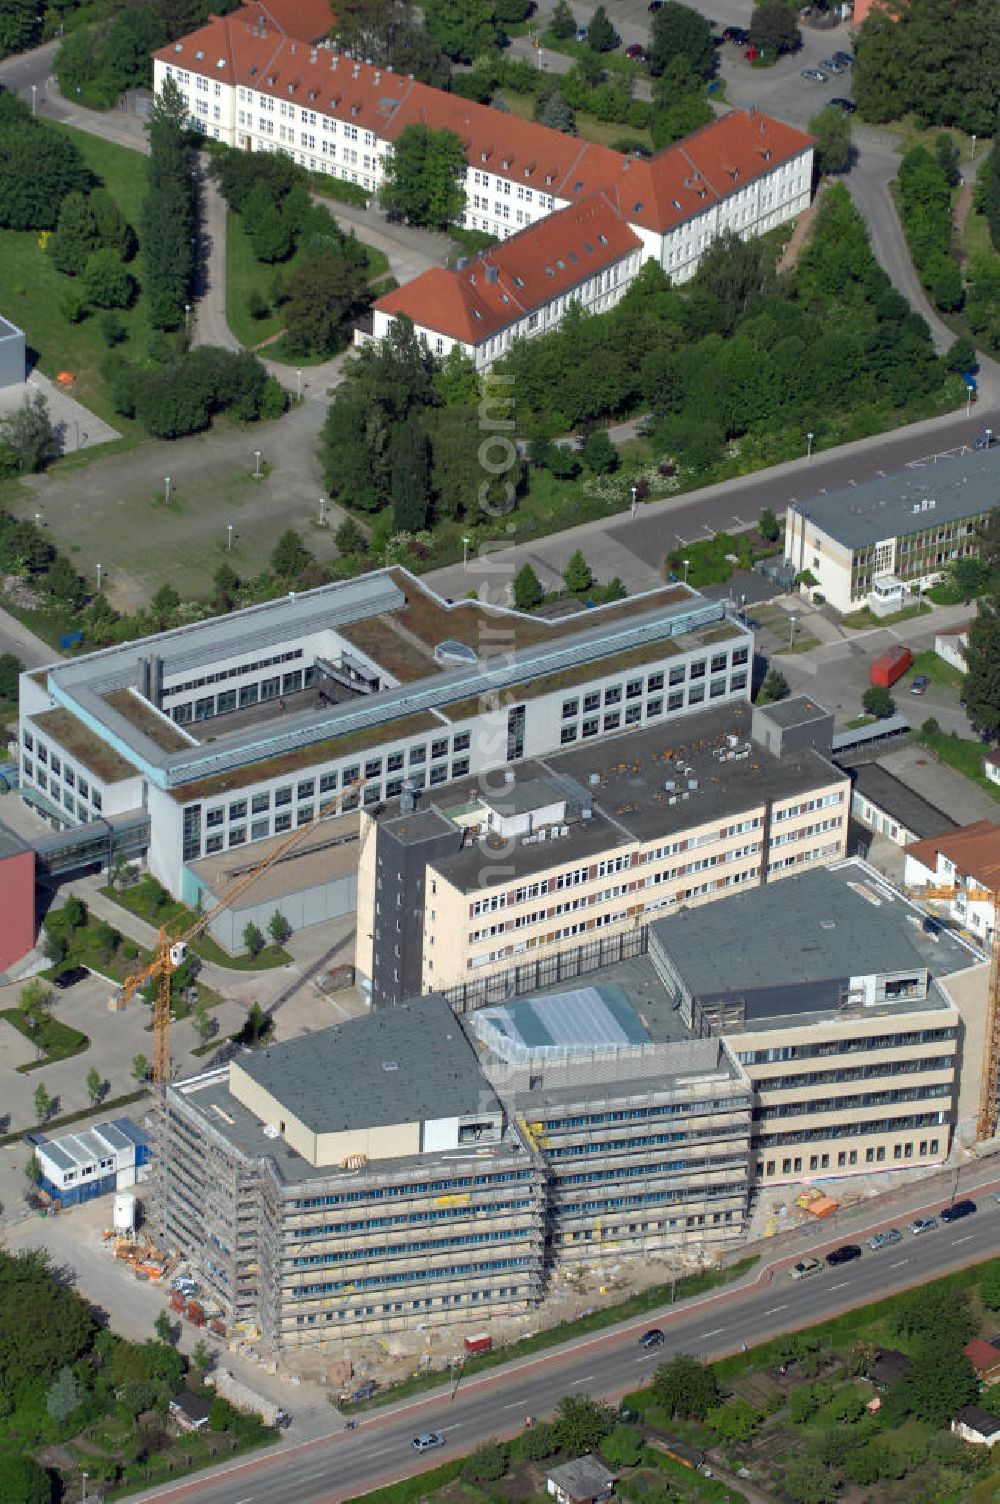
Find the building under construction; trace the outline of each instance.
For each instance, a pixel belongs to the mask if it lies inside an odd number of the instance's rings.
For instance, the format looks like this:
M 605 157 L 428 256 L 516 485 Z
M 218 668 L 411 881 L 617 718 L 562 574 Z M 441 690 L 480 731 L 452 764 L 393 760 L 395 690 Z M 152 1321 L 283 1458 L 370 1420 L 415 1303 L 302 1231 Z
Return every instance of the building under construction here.
M 161 1240 L 196 1266 L 226 1325 L 275 1349 L 440 1323 L 452 1325 L 525 1312 L 540 1301 L 553 1263 L 590 1263 L 631 1250 L 697 1249 L 741 1235 L 746 1202 L 751 1094 L 745 1074 L 718 1039 L 653 1042 L 639 1017 L 615 990 L 586 988 L 569 997 L 516 1004 L 508 1049 L 497 1009 L 484 1012 L 476 1044 L 438 994 L 236 1059 L 227 1067 L 169 1086 L 157 1174 L 156 1212 Z

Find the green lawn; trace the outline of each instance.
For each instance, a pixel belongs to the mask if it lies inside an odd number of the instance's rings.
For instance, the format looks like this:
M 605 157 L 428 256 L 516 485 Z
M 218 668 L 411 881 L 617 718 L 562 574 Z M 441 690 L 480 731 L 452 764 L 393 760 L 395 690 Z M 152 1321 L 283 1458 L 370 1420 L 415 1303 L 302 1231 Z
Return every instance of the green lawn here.
M 157 905 L 151 901 L 149 888 L 142 881 L 121 891 L 112 887 L 103 887 L 102 892 L 125 909 L 155 926 L 165 925 L 172 934 L 181 933 L 195 923 L 199 916 L 192 910 L 178 901 L 173 900 Z M 237 957 L 230 956 L 210 935 L 202 934 L 190 943 L 192 950 L 204 960 L 238 971 L 264 970 L 288 964 L 292 958 L 282 947 L 270 943 L 254 957 L 248 953 Z
M 982 770 L 983 753 L 988 749 L 984 743 L 939 731 L 921 730 L 920 740 L 937 758 L 965 776 L 985 790 L 994 799 L 1000 802 L 1000 789 L 987 778 Z
M 645 145 L 651 153 L 653 149 L 652 137 L 648 129 L 635 127 L 626 122 L 601 121 L 595 116 L 585 111 L 576 111 L 575 116 L 577 132 L 581 138 L 598 144 L 610 146 L 614 141 L 626 138 Z M 535 106 L 534 96 L 515 92 L 503 87 L 501 91 L 512 113 L 526 119 L 532 119 Z M 582 53 L 586 48 L 577 49 Z
M 932 648 L 916 655 L 913 665 L 904 682 L 908 689 L 916 675 L 926 675 L 934 685 L 951 689 L 959 693 L 963 686 L 965 677 L 960 671 L 944 661 Z
M 25 331 L 29 346 L 42 372 L 52 378 L 67 370 L 76 377 L 71 393 L 124 434 L 139 435 L 141 428 L 113 412 L 98 368 L 108 349 L 99 329 L 100 314 L 90 315 L 77 324 L 70 323 L 60 309 L 66 293 L 74 291 L 79 281 L 59 273 L 40 244 L 38 233 L 0 230 L 0 263 L 5 315 Z M 145 189 L 145 159 L 141 154 L 81 132 L 47 122 L 47 127 L 70 135 L 90 168 L 111 192 L 125 217 L 136 226 Z M 119 313 L 130 334 L 126 343 L 119 347 L 127 357 L 144 350 L 152 333 L 141 291 L 133 308 Z
M 226 272 L 226 311 L 228 324 L 235 337 L 250 349 L 281 333 L 285 327 L 281 307 L 272 308 L 274 280 L 286 277 L 301 263 L 303 255 L 300 249 L 286 262 L 274 266 L 257 261 L 240 215 L 231 210 L 227 214 Z M 389 261 L 384 252 L 367 245 L 369 282 L 376 282 L 389 272 Z M 279 342 L 267 348 L 267 358 L 286 361 L 292 364 L 304 364 L 301 358 L 288 353 Z M 248 302 L 252 293 L 257 293 L 271 309 L 265 318 L 254 319 L 249 312 Z M 325 355 L 316 360 L 327 360 Z
M 927 613 L 932 608 L 924 602 L 920 601 L 884 617 L 879 617 L 867 606 L 841 617 L 841 625 L 851 630 L 865 630 L 877 627 L 890 627 Z
M 0 1009 L 0 1016 L 41 1051 L 39 1059 L 17 1066 L 18 1073 L 28 1073 L 53 1062 L 68 1059 L 86 1050 L 90 1044 L 89 1038 L 81 1032 L 44 1013 L 38 1012 L 34 1015 L 37 1027 L 31 1028 L 26 1014 L 19 1008 Z

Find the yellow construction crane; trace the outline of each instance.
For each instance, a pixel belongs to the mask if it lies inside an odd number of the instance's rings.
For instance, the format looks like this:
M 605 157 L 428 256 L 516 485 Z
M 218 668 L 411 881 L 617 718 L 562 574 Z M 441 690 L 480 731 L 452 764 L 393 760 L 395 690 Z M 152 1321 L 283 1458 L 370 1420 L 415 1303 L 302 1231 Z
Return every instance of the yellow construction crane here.
M 992 905 L 993 922 L 980 1088 L 980 1102 L 977 1123 L 977 1138 L 980 1142 L 996 1137 L 1000 1123 L 1000 890 L 951 886 L 936 886 L 930 888 L 909 890 L 911 895 L 925 900 L 946 901 L 961 897 L 968 902 L 987 902 Z
M 171 977 L 185 961 L 189 942 L 201 935 L 215 918 L 335 810 L 336 798 L 322 806 L 314 818 L 294 831 L 257 864 L 240 875 L 223 893 L 218 901 L 181 934 L 172 937 L 165 925 L 161 926 L 153 957 L 145 966 L 125 979 L 117 996 L 118 1005 L 125 1006 L 150 979 L 155 979 L 152 1022 L 153 1042 L 152 1080 L 163 1089 L 170 1080 Z M 351 792 L 357 792 L 359 800 L 368 779 L 349 785 Z

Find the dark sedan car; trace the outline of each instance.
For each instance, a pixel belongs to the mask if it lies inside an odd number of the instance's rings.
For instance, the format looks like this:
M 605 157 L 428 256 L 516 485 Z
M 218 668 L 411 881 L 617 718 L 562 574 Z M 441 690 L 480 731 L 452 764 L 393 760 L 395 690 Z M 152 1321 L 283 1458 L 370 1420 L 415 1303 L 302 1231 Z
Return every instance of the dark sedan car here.
M 949 1223 L 962 1219 L 976 1212 L 977 1206 L 973 1200 L 965 1199 L 953 1203 L 941 1211 L 939 1215 L 942 1222 Z
M 52 985 L 58 990 L 65 990 L 85 979 L 89 974 L 87 968 L 82 966 L 74 966 L 61 971 L 52 978 Z
M 665 1338 L 663 1331 L 657 1328 L 653 1328 L 645 1332 L 640 1339 L 640 1344 L 643 1348 L 648 1350 L 657 1348 L 663 1345 Z
M 834 97 L 830 99 L 829 104 L 832 107 L 838 108 L 845 113 L 853 115 L 857 110 L 857 106 L 852 100 L 842 97 Z
M 826 1263 L 831 1266 L 836 1266 L 854 1261 L 862 1256 L 862 1248 L 858 1245 L 847 1244 L 833 1250 L 826 1255 Z

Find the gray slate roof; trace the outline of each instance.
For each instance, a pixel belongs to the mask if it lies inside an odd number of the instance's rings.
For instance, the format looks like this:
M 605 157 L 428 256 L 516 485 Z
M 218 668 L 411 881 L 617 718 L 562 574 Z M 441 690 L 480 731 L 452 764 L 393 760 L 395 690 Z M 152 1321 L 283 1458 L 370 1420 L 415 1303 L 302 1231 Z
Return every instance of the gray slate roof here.
M 395 1008 L 383 1010 L 237 1059 L 240 1068 L 312 1131 L 324 1133 L 414 1121 L 424 1121 L 497 1110 L 500 1106 L 480 1069 L 476 1055 L 446 1001 L 437 993 Z
M 940 835 L 958 828 L 953 820 L 878 764 L 873 762 L 859 765 L 854 771 L 854 788 L 865 798 L 903 825 L 921 839 Z
M 600 1459 L 589 1453 L 582 1457 L 549 1469 L 546 1476 L 574 1499 L 586 1499 L 604 1492 L 615 1483 L 616 1476 Z
M 794 503 L 794 509 L 846 547 L 855 549 L 934 526 L 983 513 L 1000 504 L 1000 448 L 969 452 L 957 456 Z M 913 512 L 932 499 L 935 507 Z

